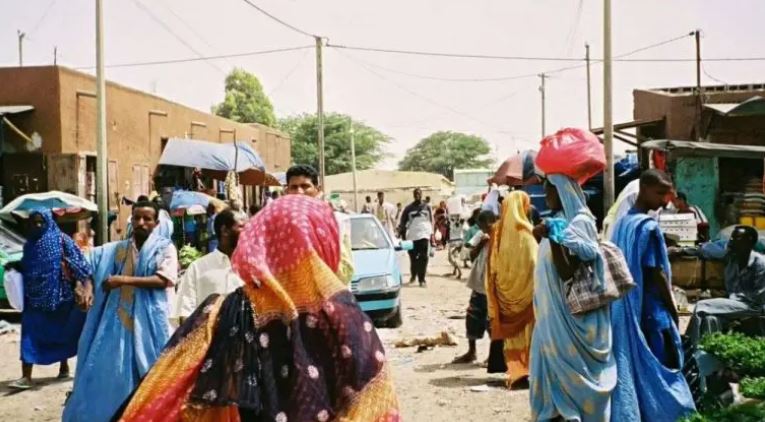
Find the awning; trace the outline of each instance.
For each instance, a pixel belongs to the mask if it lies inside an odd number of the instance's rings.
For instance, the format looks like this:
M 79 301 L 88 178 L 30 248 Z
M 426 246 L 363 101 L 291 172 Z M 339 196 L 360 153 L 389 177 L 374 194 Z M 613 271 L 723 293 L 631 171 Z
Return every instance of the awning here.
M 722 144 L 706 142 L 698 142 L 674 140 L 653 140 L 641 143 L 641 148 L 668 152 L 673 156 L 717 157 L 736 158 L 762 159 L 765 158 L 765 146 Z
M 261 158 L 252 148 L 247 141 L 241 141 L 234 143 L 216 143 L 205 141 L 176 138 L 170 138 L 167 143 L 158 164 L 226 172 L 235 170 L 239 173 L 250 169 L 265 170 L 265 166 Z
M 255 150 L 251 147 L 247 141 L 241 141 L 229 143 L 217 143 L 205 141 L 176 138 L 171 138 L 166 145 L 158 164 L 202 169 L 204 173 L 218 180 L 225 180 L 227 173 L 235 169 L 239 176 L 239 182 L 244 185 L 267 186 L 280 186 L 278 180 L 273 176 L 265 171 L 265 164 Z
M 34 107 L 30 105 L 7 105 L 3 106 L 0 106 L 0 116 L 2 116 L 22 113 L 34 110 Z
M 712 110 L 719 114 L 732 117 L 753 116 L 765 116 L 765 98 L 756 96 L 739 103 L 728 103 L 706 104 L 705 103 L 704 108 Z

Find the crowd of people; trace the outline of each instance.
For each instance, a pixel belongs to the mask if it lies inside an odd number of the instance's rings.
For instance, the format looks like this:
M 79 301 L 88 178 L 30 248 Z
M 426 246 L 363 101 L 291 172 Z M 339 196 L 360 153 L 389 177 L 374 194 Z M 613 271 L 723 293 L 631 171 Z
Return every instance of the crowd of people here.
M 68 358 L 78 355 L 74 386 L 63 410 L 63 421 L 152 420 L 217 421 L 400 421 L 396 394 L 383 346 L 370 319 L 359 308 L 347 286 L 354 271 L 347 221 L 324 200 L 315 169 L 296 165 L 288 170 L 284 197 L 271 200 L 247 222 L 241 210 L 227 209 L 214 215 L 215 250 L 195 262 L 179 278 L 178 255 L 171 240 L 173 227 L 155 202 L 143 200 L 133 204 L 128 238 L 91 249 L 87 257 L 57 226 L 49 209 L 30 213 L 28 240 L 21 265 L 25 288 L 21 349 L 22 377 L 10 386 L 20 389 L 32 387 L 32 365 L 60 364 L 59 377 L 69 377 Z M 665 207 L 674 184 L 661 170 L 643 172 L 628 206 L 616 203 L 606 239 L 602 238 L 579 183 L 563 174 L 548 174 L 544 187 L 550 216 L 538 222 L 528 194 L 516 189 L 473 212 L 465 236 L 469 259 L 473 263 L 467 286 L 471 289 L 466 319 L 468 351 L 453 362 L 466 363 L 478 360 L 476 341 L 489 334 L 488 372 L 505 372 L 509 388 L 529 388 L 534 421 L 673 421 L 695 410 L 694 398 L 682 370 L 685 360 L 697 358 L 700 335 L 725 328 L 732 320 L 760 313 L 765 299 L 765 258 L 753 251 L 758 235 L 751 227 L 736 227 L 729 244 L 725 276 L 730 297 L 699 302 L 688 330 L 689 347 L 683 347 L 672 291 L 668 248 L 654 212 Z M 418 188 L 412 203 L 402 209 L 386 203 L 383 192 L 364 209 L 376 215 L 387 231 L 415 243 L 410 255 L 412 280 L 424 285 L 435 231 L 440 230 L 433 210 Z M 611 295 L 614 285 L 632 287 Z
M 587 207 L 584 193 L 576 181 L 561 174 L 548 174 L 544 189 L 551 216 L 535 226 L 528 195 L 521 191 L 512 191 L 495 205 L 486 204 L 471 217 L 477 224 L 475 231 L 470 230 L 473 266 L 468 283 L 471 293 L 466 318 L 469 352 L 456 358 L 453 363 L 465 363 L 477 360 L 475 341 L 488 332 L 491 339 L 487 369 L 502 367 L 496 356 L 503 356 L 508 386 L 529 386 L 534 420 L 674 421 L 694 411 L 696 402 L 705 392 L 705 380 L 723 370 L 715 359 L 706 358 L 698 345 L 703 334 L 726 330 L 742 320 L 759 317 L 765 304 L 765 259 L 753 249 L 759 240 L 755 228 L 737 225 L 726 248 L 701 246 L 707 257 L 726 259 L 725 280 L 728 297 L 698 301 L 683 340 L 679 328 L 679 319 L 672 292 L 669 256 L 678 250 L 669 246 L 658 224 L 661 212 L 691 212 L 699 225 L 707 223 L 704 215 L 688 204 L 684 194 L 675 194 L 672 180 L 662 171 L 648 170 L 620 197 L 609 214 L 604 236 L 598 233 L 595 218 Z M 574 310 L 603 295 L 615 279 L 627 276 L 634 287 L 583 312 Z M 579 291 L 579 279 L 598 287 L 592 291 Z M 684 363 L 693 359 L 697 372 L 690 378 Z M 689 380 L 702 380 L 692 395 Z

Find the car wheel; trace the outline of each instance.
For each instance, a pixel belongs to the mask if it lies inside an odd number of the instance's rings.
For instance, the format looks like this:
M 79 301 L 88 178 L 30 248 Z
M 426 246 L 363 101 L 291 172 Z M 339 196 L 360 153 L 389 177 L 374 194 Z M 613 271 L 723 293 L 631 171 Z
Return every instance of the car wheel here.
M 388 328 L 398 328 L 402 326 L 403 322 L 402 318 L 401 305 L 399 305 L 396 310 L 395 314 L 389 318 L 386 322 L 387 329 Z

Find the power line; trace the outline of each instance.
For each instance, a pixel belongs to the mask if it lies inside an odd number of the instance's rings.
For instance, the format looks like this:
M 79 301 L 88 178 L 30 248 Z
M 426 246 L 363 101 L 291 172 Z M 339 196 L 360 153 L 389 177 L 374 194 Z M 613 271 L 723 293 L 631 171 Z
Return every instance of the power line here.
M 164 8 L 174 16 L 187 30 L 193 34 L 203 43 L 212 50 L 217 53 L 217 48 L 205 39 L 195 27 L 187 22 L 182 16 L 175 12 L 171 6 L 165 1 L 161 1 L 158 3 L 162 3 Z
M 56 0 L 51 0 L 48 4 L 46 8 L 41 16 L 34 25 L 31 30 L 27 31 L 28 36 L 29 35 L 35 33 L 37 29 L 39 29 L 40 26 L 46 18 L 52 9 L 56 2 Z
M 283 86 L 285 82 L 291 78 L 292 76 L 303 63 L 308 55 L 308 51 L 304 50 L 303 53 L 289 72 L 287 72 L 283 78 L 279 81 L 277 85 L 268 92 L 267 96 L 270 97 Z
M 653 44 L 644 47 L 638 48 L 622 54 L 617 55 L 613 58 L 622 58 L 644 51 L 655 48 L 681 40 L 695 35 L 695 31 L 670 39 Z
M 702 68 L 703 73 L 709 78 L 714 81 L 718 83 L 720 83 L 724 85 L 729 85 L 729 83 L 713 76 L 709 73 L 708 72 L 703 64 L 702 64 L 701 68 Z
M 305 45 L 307 46 L 302 46 L 265 50 L 240 53 L 211 56 L 198 57 L 140 62 L 135 62 L 115 64 L 106 65 L 105 68 L 120 68 L 171 64 L 194 62 L 214 60 L 253 56 L 277 53 L 301 50 L 306 49 L 313 49 L 315 45 Z M 74 68 L 81 70 L 94 69 L 96 66 L 82 66 Z
M 205 57 L 205 55 L 199 51 L 178 34 L 168 25 L 163 21 L 139 0 L 133 0 L 133 3 L 153 20 L 162 27 L 178 41 L 200 57 Z M 227 73 L 221 68 L 212 62 L 208 62 L 209 65 L 217 70 L 222 74 Z
M 565 62 L 584 62 L 585 58 L 560 57 L 514 56 L 471 54 L 421 51 L 415 50 L 403 50 L 367 47 L 343 45 L 327 43 L 328 47 L 340 49 L 395 54 L 438 57 L 453 58 L 478 59 L 520 61 L 542 61 Z M 641 58 L 637 59 L 613 58 L 617 62 L 695 62 L 696 58 Z M 710 62 L 741 61 L 765 61 L 765 57 L 724 57 L 722 58 L 708 58 L 702 60 Z M 591 59 L 591 62 L 602 62 L 602 59 Z M 667 42 L 663 42 L 658 45 L 662 45 Z
M 534 72 L 523 74 L 500 77 L 478 78 L 453 78 L 432 76 L 406 72 L 395 69 L 389 68 L 356 58 L 358 61 L 363 61 L 368 65 L 386 71 L 420 79 L 441 81 L 448 82 L 491 82 L 506 81 L 539 77 L 539 72 Z M 671 43 L 686 38 L 689 34 L 684 35 L 639 48 L 616 56 L 622 58 L 644 51 Z M 585 67 L 586 63 L 542 71 L 547 75 Z M 572 59 L 570 60 L 587 61 L 584 59 Z M 338 48 L 335 44 L 328 47 Z M 597 63 L 603 62 L 601 61 L 594 61 Z M 492 56 L 497 58 L 500 56 Z
M 517 56 L 484 55 L 482 54 L 464 54 L 440 52 L 434 52 L 411 50 L 404 50 L 368 47 L 343 45 L 339 44 L 333 44 L 328 42 L 327 46 L 332 48 L 372 52 L 386 53 L 408 55 L 429 56 L 438 57 L 461 58 L 501 60 L 537 61 L 551 61 L 578 62 L 584 60 L 579 58 L 547 57 Z
M 290 24 L 283 20 L 277 17 L 255 4 L 249 0 L 242 0 L 247 4 L 254 8 L 261 13 L 276 22 L 289 29 L 293 31 L 312 38 L 317 38 L 318 36 L 310 33 Z
M 482 120 L 434 100 L 428 97 L 418 93 L 380 74 L 361 62 L 355 61 L 355 59 L 339 51 L 338 52 L 342 57 L 355 63 L 374 76 L 395 86 L 401 90 L 424 101 L 448 111 L 456 115 L 467 118 L 485 126 L 493 127 L 493 125 Z M 495 128 L 498 132 L 503 130 Z

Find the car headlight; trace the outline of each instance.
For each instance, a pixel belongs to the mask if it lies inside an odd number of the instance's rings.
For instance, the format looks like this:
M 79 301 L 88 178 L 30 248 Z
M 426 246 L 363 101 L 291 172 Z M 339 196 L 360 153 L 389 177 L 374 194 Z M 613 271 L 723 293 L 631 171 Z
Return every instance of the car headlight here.
M 389 289 L 396 286 L 396 282 L 391 275 L 383 275 L 381 276 L 367 277 L 359 280 L 356 287 L 358 291 L 369 291 L 384 290 Z

